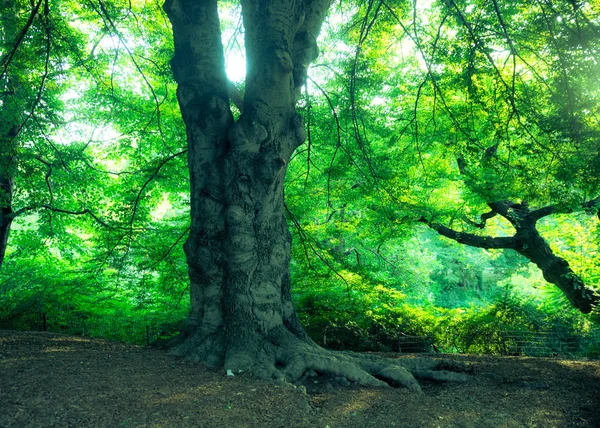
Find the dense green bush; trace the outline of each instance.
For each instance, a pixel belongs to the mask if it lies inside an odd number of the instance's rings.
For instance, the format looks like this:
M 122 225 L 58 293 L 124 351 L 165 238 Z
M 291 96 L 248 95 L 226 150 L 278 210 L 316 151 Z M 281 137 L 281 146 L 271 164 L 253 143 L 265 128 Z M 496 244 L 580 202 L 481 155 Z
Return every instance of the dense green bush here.
M 565 312 L 552 305 L 540 305 L 507 289 L 487 307 L 474 307 L 459 309 L 447 309 L 432 307 L 419 307 L 405 303 L 403 296 L 383 287 L 378 287 L 376 291 L 362 294 L 360 298 L 351 299 L 338 294 L 333 290 L 329 293 L 308 293 L 298 299 L 299 315 L 309 334 L 318 344 L 333 349 L 347 349 L 357 351 L 449 352 L 501 355 L 565 356 L 594 358 L 598 356 L 600 337 L 598 328 L 586 317 L 574 311 Z

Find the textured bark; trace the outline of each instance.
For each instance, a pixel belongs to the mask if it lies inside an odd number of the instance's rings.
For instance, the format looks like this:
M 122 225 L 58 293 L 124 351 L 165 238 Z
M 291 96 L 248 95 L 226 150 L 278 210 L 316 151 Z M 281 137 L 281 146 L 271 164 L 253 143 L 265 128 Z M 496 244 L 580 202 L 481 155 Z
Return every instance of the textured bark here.
M 14 141 L 18 133 L 18 126 L 14 125 L 5 133 L 0 135 L 0 269 L 4 261 L 7 246 L 11 227 L 15 214 L 13 211 L 13 192 L 14 184 L 12 172 L 14 157 Z M 4 108 L 0 112 L 0 123 L 6 117 Z M 6 101 L 2 106 L 6 108 Z M 3 122 L 6 124 L 7 120 Z
M 227 133 L 233 121 L 229 106 L 217 7 L 217 1 L 196 1 L 174 0 L 165 2 L 165 7 L 173 26 L 175 54 L 171 64 L 178 86 L 177 95 L 187 132 L 191 203 L 191 230 L 184 246 L 190 279 L 191 314 L 178 351 L 183 354 L 194 352 L 196 358 L 210 365 L 222 364 L 225 350 L 223 328 L 223 296 L 225 272 L 227 266 L 223 246 L 226 236 L 224 189 L 223 174 L 224 158 L 228 149 Z
M 501 201 L 488 204 L 492 211 L 483 215 L 482 222 L 474 225 L 483 229 L 486 220 L 496 215 L 500 215 L 508 220 L 517 231 L 513 237 L 488 237 L 455 231 L 442 225 L 428 222 L 429 226 L 442 235 L 463 244 L 486 249 L 512 249 L 520 253 L 540 268 L 546 281 L 555 285 L 563 292 L 575 308 L 584 313 L 589 313 L 600 303 L 600 296 L 593 290 L 587 287 L 581 278 L 573 272 L 567 261 L 560 257 L 555 255 L 549 245 L 537 230 L 536 224 L 539 219 L 558 211 L 558 207 L 550 206 L 531 211 L 526 203 L 518 204 L 508 201 Z M 583 205 L 587 209 L 597 209 L 599 199 L 597 198 Z
M 283 186 L 287 165 L 293 152 L 305 139 L 302 122 L 294 107 L 297 89 L 303 82 L 294 81 L 294 76 L 304 76 L 309 62 L 315 57 L 305 40 L 311 40 L 316 51 L 316 37 L 308 38 L 306 34 L 317 33 L 328 6 L 328 1 L 311 1 L 307 20 L 305 4 L 301 1 L 243 2 L 248 62 L 247 82 L 242 117 L 234 124 L 228 104 L 227 88 L 216 1 L 199 1 L 173 0 L 166 3 L 165 8 L 172 22 L 175 41 L 175 56 L 172 63 L 178 85 L 178 97 L 188 135 L 192 226 L 189 238 L 185 245 L 191 283 L 192 311 L 186 331 L 173 351 L 211 365 L 224 365 L 230 369 L 248 369 L 264 363 L 266 352 L 272 360 L 270 365 L 275 366 L 275 352 L 265 350 L 265 339 L 274 343 L 292 338 L 313 345 L 299 324 L 291 302 L 289 272 L 291 238 L 284 215 Z M 298 34 L 302 35 L 302 42 L 295 41 Z
M 12 221 L 12 181 L 7 174 L 3 174 L 0 178 L 0 269 L 3 263 Z
M 318 54 L 316 39 L 331 0 L 280 0 L 242 1 L 247 59 L 246 89 L 241 116 L 234 124 L 230 111 L 216 0 L 168 0 L 164 5 L 173 27 L 175 50 L 172 66 L 178 85 L 178 99 L 187 131 L 191 188 L 191 231 L 185 247 L 189 269 L 192 309 L 187 328 L 171 345 L 173 354 L 231 371 L 248 370 L 261 377 L 294 381 L 310 370 L 331 373 L 363 384 L 386 385 L 381 379 L 419 391 L 420 387 L 411 372 L 441 381 L 467 380 L 465 375 L 450 376 L 435 362 L 424 362 L 415 367 L 404 368 L 387 360 L 332 352 L 320 348 L 307 336 L 299 322 L 292 304 L 289 269 L 291 242 L 284 211 L 284 178 L 292 153 L 306 139 L 302 120 L 295 109 L 296 100 L 305 81 L 307 67 Z
M 583 280 L 576 274 L 571 269 L 568 262 L 562 258 L 555 255 L 549 245 L 540 235 L 534 225 L 520 230 L 515 236 L 520 245 L 517 251 L 526 257 L 540 268 L 546 281 L 555 285 L 563 292 L 575 308 L 584 313 L 590 313 L 600 300 L 598 294 L 591 289 L 587 288 Z
M 440 224 L 433 223 L 429 226 L 441 235 L 463 244 L 475 247 L 489 249 L 517 249 L 517 243 L 514 237 L 495 237 L 481 236 L 463 232 L 459 232 Z

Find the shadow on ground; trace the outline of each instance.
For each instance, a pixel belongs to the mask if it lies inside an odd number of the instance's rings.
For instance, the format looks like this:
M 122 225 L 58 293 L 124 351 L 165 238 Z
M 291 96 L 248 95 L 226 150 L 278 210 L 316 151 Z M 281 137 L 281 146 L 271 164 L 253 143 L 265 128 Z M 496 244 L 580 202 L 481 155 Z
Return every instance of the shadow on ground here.
M 466 384 L 424 384 L 425 395 L 416 395 L 405 390 L 390 388 L 366 388 L 353 385 L 342 385 L 328 377 L 308 377 L 302 386 L 283 385 L 257 380 L 243 374 L 233 377 L 167 356 L 164 351 L 101 340 L 67 336 L 52 333 L 0 331 L 0 427 L 95 426 L 128 427 L 354 427 L 600 427 L 600 362 L 511 357 L 461 356 L 455 357 L 472 365 L 475 380 Z

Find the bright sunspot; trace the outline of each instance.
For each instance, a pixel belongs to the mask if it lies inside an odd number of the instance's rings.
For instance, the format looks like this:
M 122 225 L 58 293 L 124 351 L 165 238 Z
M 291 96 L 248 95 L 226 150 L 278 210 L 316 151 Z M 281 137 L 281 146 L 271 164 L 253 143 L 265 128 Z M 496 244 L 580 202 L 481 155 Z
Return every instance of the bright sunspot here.
M 230 52 L 226 59 L 226 72 L 228 77 L 230 81 L 235 82 L 242 82 L 245 78 L 246 72 L 246 68 L 245 59 L 240 53 L 236 52 Z

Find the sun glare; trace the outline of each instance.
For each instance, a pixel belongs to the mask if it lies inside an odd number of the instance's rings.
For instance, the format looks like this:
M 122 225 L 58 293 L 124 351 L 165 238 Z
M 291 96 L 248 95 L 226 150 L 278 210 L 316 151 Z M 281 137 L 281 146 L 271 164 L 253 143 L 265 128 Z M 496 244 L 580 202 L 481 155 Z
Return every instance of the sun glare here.
M 246 74 L 246 64 L 244 56 L 238 52 L 233 51 L 229 53 L 226 58 L 226 72 L 229 80 L 238 83 L 244 81 Z

